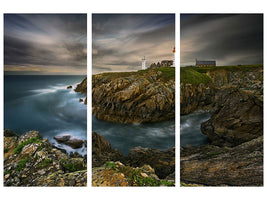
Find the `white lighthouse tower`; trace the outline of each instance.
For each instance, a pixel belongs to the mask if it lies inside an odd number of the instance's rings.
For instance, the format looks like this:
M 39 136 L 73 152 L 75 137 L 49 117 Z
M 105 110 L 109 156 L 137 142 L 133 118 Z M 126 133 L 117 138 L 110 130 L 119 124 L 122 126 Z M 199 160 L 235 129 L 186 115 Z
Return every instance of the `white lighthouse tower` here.
M 144 58 L 142 60 L 142 70 L 145 70 L 146 68 L 146 64 L 145 55 Z
M 175 67 L 175 47 L 174 45 L 173 52 L 173 63 L 172 67 Z

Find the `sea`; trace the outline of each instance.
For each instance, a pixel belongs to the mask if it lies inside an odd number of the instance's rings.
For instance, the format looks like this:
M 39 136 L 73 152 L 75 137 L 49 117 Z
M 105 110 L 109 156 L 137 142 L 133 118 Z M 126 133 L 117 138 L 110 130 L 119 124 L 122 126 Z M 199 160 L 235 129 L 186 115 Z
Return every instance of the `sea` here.
M 87 139 L 87 107 L 83 102 L 79 102 L 80 98 L 84 99 L 87 95 L 85 94 L 74 92 L 73 88 L 87 76 L 39 75 L 4 75 L 4 128 L 13 130 L 16 133 L 21 135 L 28 131 L 33 130 L 39 131 L 42 136 L 50 141 L 54 145 L 64 149 L 68 152 L 77 152 L 83 155 L 87 154 L 87 150 L 85 147 L 75 150 L 65 145 L 58 144 L 53 138 L 55 136 L 65 134 L 70 134 L 78 138 L 85 140 Z M 67 89 L 68 85 L 72 85 L 72 89 Z
M 92 130 L 96 132 L 107 139 L 111 144 L 111 148 L 117 148 L 122 154 L 127 155 L 132 148 L 140 146 L 139 147 L 156 149 L 165 151 L 175 146 L 175 120 L 171 120 L 162 122 L 153 123 L 129 124 L 125 124 L 109 122 L 99 120 L 92 114 Z
M 181 116 L 180 119 L 180 145 L 183 147 L 197 146 L 204 145 L 209 143 L 208 138 L 208 137 L 201 132 L 201 123 L 207 121 L 210 117 L 211 116 L 209 112 L 203 111 L 196 111 L 196 112 L 186 115 Z

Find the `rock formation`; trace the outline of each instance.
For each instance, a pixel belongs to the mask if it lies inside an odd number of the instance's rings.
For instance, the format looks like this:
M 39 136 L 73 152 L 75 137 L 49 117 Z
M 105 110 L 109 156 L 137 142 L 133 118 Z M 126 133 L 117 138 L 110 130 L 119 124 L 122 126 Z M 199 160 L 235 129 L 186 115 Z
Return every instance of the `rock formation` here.
M 20 136 L 14 135 L 10 135 L 10 133 L 5 134 L 4 139 L 4 186 L 87 186 L 87 165 L 86 158 L 75 158 L 55 148 L 49 143 L 47 139 L 43 139 L 37 131 L 30 131 Z
M 102 168 L 108 162 L 117 162 L 124 163 L 123 166 L 129 169 L 135 170 L 144 168 L 144 166 L 149 165 L 150 171 L 153 171 L 153 175 L 155 180 L 168 180 L 174 183 L 175 177 L 175 148 L 171 148 L 170 150 L 166 151 L 162 151 L 154 149 L 137 147 L 130 150 L 130 152 L 127 156 L 123 156 L 117 149 L 112 149 L 110 144 L 105 138 L 94 132 L 92 134 L 92 156 L 93 178 L 93 184 L 99 185 L 99 183 L 105 181 L 108 185 L 111 184 L 109 179 L 113 179 L 115 168 L 115 166 L 112 174 L 109 169 L 108 172 Z M 108 177 L 104 176 L 105 173 L 109 174 Z M 137 174 L 142 175 L 140 171 Z M 120 171 L 125 175 L 123 170 Z M 116 176 L 116 180 L 120 177 Z M 121 184 L 123 185 L 122 180 Z M 133 183 L 130 184 L 133 185 Z
M 175 112 L 175 69 L 168 67 L 149 70 L 143 70 L 136 72 L 110 73 L 106 73 L 94 75 L 92 79 L 92 111 L 96 118 L 107 121 L 125 123 L 132 123 L 155 122 L 166 120 L 174 118 Z
M 87 94 L 87 76 L 81 83 L 77 85 L 77 86 L 74 90 L 75 92 L 79 92 Z M 84 101 L 84 103 L 85 104 L 87 104 L 87 96 Z M 81 100 L 83 101 L 81 98 L 80 100 L 79 98 L 79 102 L 81 102 Z
M 186 81 L 181 83 L 181 114 L 187 114 L 199 109 L 209 109 L 212 115 L 209 120 L 201 124 L 201 131 L 207 135 L 212 145 L 207 145 L 196 147 L 181 148 L 181 185 L 193 186 L 202 185 L 208 185 L 219 186 L 223 185 L 236 186 L 258 186 L 263 185 L 263 82 L 263 70 L 262 66 L 233 66 L 229 67 L 195 68 L 194 76 L 200 76 L 198 84 L 187 82 L 187 74 L 182 74 L 186 76 L 180 79 Z M 202 75 L 210 77 L 210 81 L 203 83 Z

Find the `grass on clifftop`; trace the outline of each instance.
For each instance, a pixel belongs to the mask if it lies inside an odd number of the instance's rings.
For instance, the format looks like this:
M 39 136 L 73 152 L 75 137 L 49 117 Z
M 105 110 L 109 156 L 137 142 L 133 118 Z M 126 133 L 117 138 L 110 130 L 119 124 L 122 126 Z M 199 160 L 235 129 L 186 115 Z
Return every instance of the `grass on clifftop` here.
M 148 78 L 151 74 L 151 73 L 160 71 L 161 72 L 160 75 L 157 76 L 157 79 L 161 79 L 164 81 L 174 80 L 175 78 L 175 67 L 159 67 L 161 68 L 150 69 L 134 71 L 135 72 L 112 72 L 97 74 L 99 75 L 106 78 L 111 79 L 121 78 L 126 77 L 135 76 Z
M 223 69 L 229 71 L 235 71 L 239 70 L 246 71 L 252 70 L 260 68 L 263 68 L 263 65 L 261 64 L 257 64 L 253 65 L 241 65 L 225 66 L 208 67 L 189 67 L 192 69 L 201 73 L 205 73 L 209 70 L 214 70 Z
M 193 69 L 188 67 L 181 67 L 180 70 L 180 82 L 183 83 L 187 83 L 195 85 L 197 85 L 201 83 L 207 84 L 208 83 L 212 80 L 205 74 L 200 73 Z

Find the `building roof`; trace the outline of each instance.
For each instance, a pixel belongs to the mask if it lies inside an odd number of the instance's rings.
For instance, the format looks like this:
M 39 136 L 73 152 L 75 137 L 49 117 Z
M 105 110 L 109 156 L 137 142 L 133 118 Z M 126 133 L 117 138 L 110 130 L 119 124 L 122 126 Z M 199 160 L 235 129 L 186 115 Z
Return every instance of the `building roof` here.
M 197 60 L 196 63 L 196 65 L 216 65 L 216 61 L 201 61 Z

